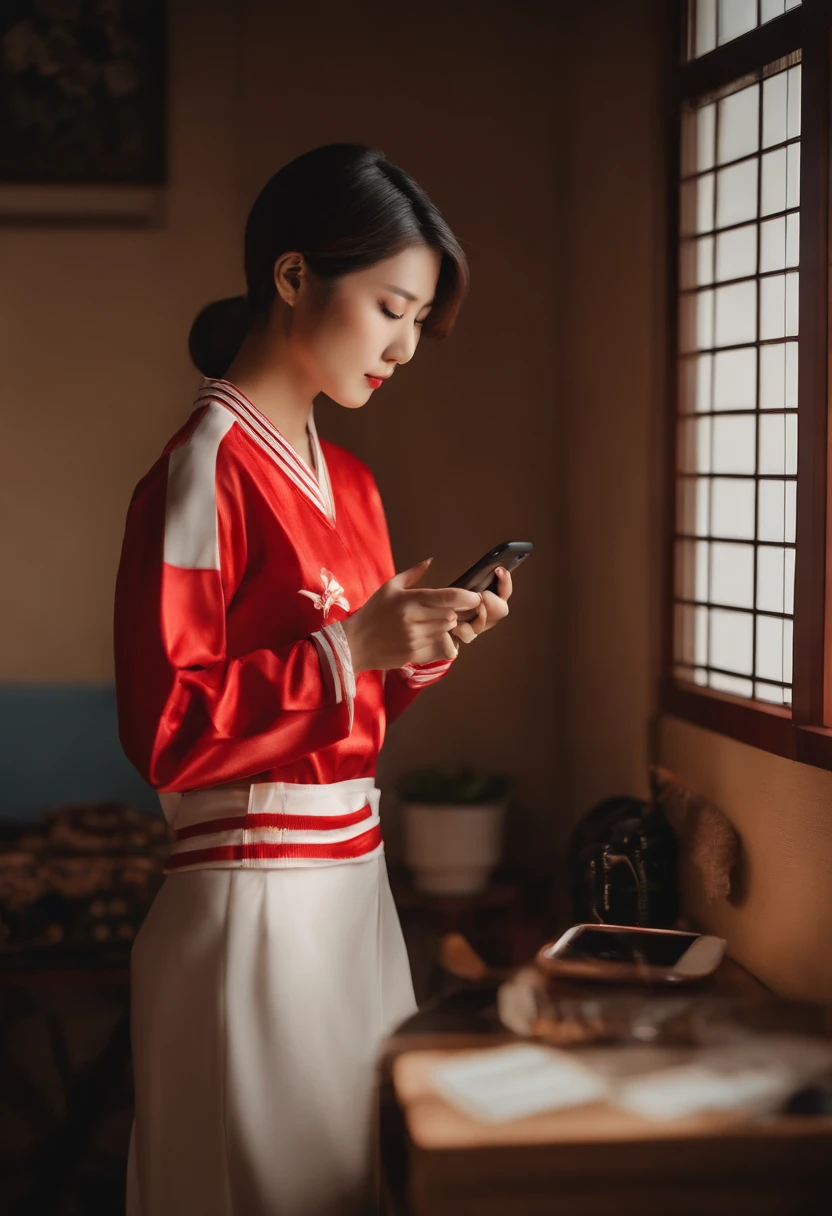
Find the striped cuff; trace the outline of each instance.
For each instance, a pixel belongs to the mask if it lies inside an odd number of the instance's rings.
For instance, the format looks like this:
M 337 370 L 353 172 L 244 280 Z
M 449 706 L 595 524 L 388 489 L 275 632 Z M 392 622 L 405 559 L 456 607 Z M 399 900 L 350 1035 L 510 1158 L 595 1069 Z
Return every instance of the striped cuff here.
M 353 721 L 356 686 L 351 654 L 346 634 L 341 623 L 336 621 L 324 627 L 312 636 L 319 653 L 322 669 L 327 679 L 336 703 L 347 702 L 349 711 L 349 728 L 351 732 Z
M 447 673 L 454 660 L 444 660 L 426 664 L 406 664 L 398 669 L 409 687 L 416 689 L 435 683 Z

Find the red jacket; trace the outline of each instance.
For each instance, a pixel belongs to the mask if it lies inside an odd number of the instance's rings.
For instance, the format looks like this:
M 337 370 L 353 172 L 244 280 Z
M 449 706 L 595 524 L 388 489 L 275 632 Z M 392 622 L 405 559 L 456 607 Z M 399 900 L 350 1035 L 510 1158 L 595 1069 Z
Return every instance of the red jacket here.
M 420 688 L 443 677 L 450 662 L 353 674 L 342 622 L 395 573 L 383 506 L 371 471 L 352 454 L 319 438 L 309 418 L 317 478 L 267 418 L 228 381 L 205 379 L 190 417 L 135 489 L 128 512 L 115 598 L 115 658 L 120 738 L 126 754 L 146 780 L 161 792 L 197 790 L 239 781 L 325 784 L 373 775 L 386 724 L 412 701 Z

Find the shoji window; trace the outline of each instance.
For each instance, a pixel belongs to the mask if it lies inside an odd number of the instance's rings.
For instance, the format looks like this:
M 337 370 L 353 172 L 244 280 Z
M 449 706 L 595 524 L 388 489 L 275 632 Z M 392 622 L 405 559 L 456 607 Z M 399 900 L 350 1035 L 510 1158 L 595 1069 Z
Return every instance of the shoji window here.
M 818 0 L 691 0 L 685 10 L 675 164 L 676 262 L 673 277 L 674 331 L 668 546 L 668 615 L 664 708 L 755 744 L 796 756 L 825 749 L 826 515 L 827 118 L 830 5 Z M 808 744 L 796 728 L 813 728 Z

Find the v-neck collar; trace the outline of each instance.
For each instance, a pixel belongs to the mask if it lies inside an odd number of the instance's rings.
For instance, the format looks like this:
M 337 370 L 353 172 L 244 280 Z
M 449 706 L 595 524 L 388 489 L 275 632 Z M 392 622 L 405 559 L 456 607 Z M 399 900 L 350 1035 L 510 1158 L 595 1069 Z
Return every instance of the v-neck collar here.
M 335 506 L 328 470 L 311 411 L 307 426 L 315 463 L 315 472 L 311 470 L 296 450 L 261 410 L 230 382 L 223 379 L 204 378 L 197 396 L 197 405 L 213 399 L 231 411 L 241 426 L 271 457 L 281 470 L 295 485 L 331 522 L 335 523 Z

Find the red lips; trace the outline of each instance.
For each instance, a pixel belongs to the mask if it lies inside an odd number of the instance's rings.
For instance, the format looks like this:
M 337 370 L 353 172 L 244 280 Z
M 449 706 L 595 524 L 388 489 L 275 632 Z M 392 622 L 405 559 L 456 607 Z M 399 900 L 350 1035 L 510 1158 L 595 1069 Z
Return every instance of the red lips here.
M 387 377 L 381 378 L 371 376 L 365 373 L 365 378 L 367 378 L 372 388 L 376 389 L 381 386 L 384 381 Z

